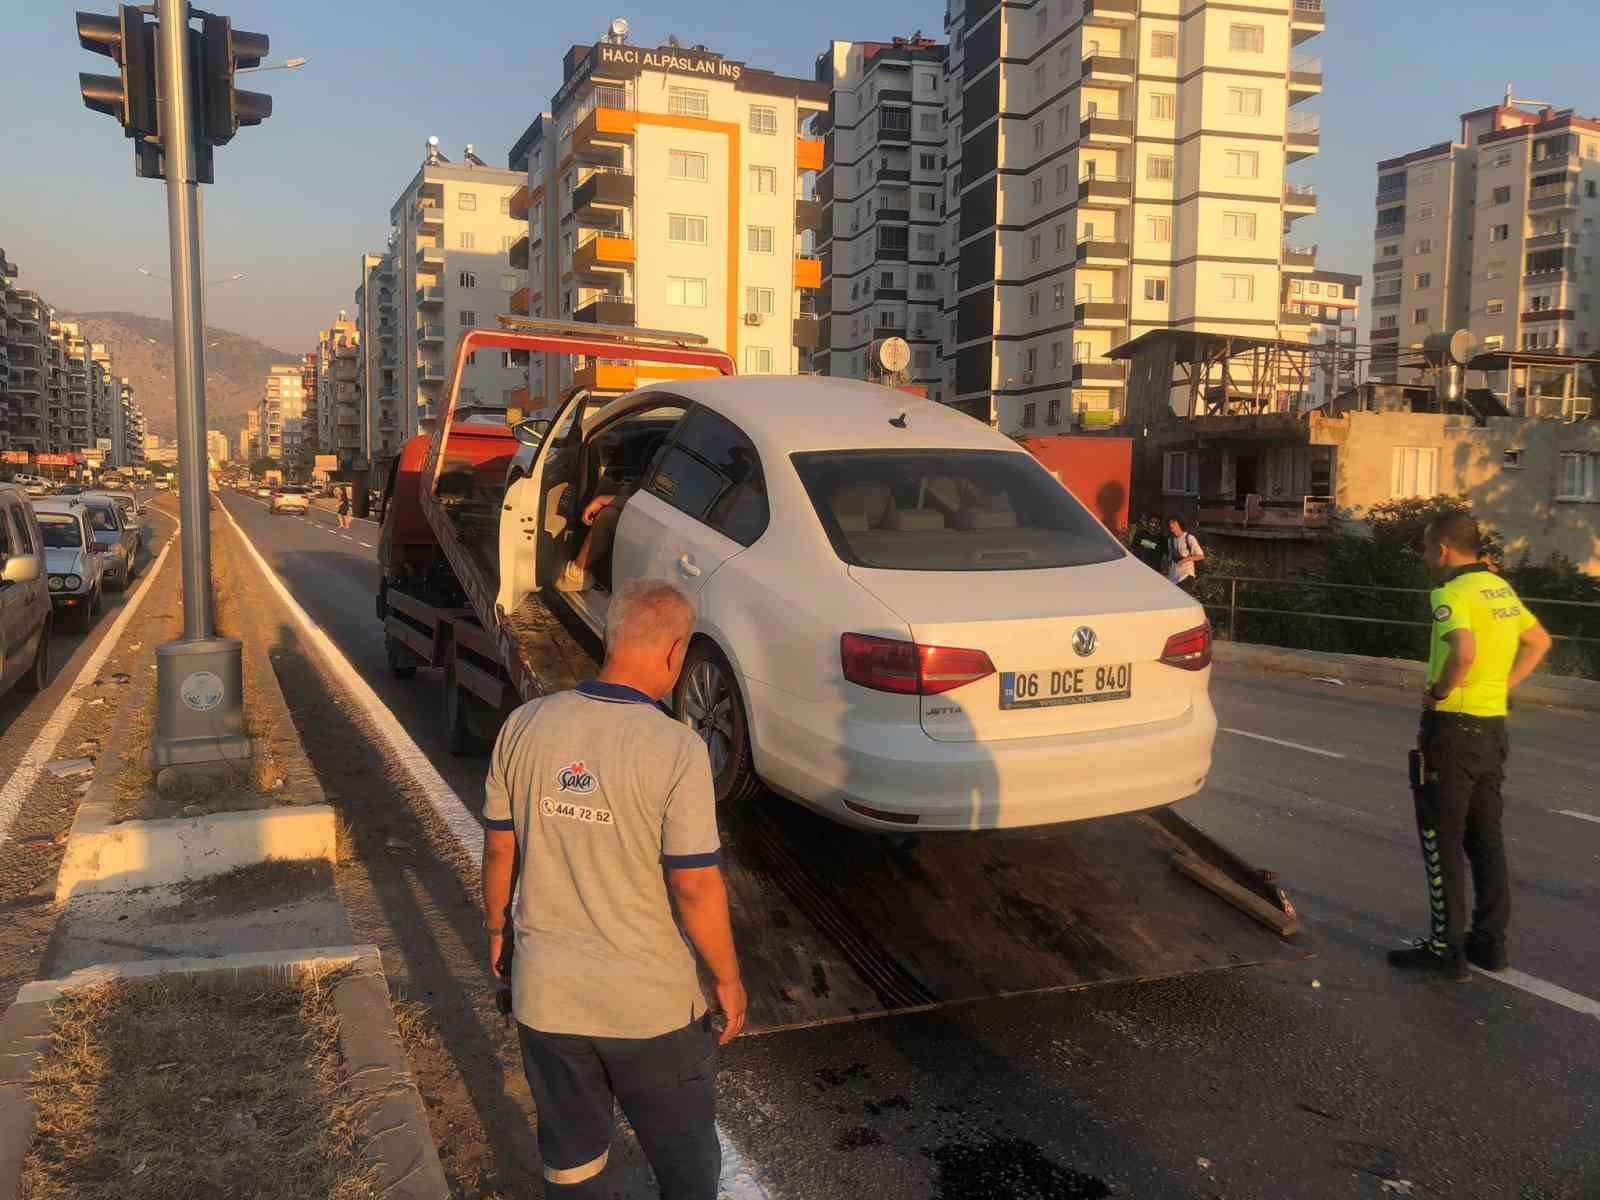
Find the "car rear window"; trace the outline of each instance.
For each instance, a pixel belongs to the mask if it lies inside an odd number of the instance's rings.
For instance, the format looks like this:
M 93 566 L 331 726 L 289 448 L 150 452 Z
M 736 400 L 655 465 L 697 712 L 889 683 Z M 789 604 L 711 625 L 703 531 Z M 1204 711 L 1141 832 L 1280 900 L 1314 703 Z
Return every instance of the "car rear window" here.
M 1123 557 L 1123 548 L 1086 509 L 1031 456 L 1021 452 L 926 450 L 892 451 L 801 452 L 791 457 L 836 552 L 848 564 L 872 568 L 929 571 L 978 571 L 1053 568 L 1101 563 Z
M 80 548 L 83 544 L 80 524 L 77 518 L 62 514 L 36 513 L 43 537 L 44 545 L 48 548 Z

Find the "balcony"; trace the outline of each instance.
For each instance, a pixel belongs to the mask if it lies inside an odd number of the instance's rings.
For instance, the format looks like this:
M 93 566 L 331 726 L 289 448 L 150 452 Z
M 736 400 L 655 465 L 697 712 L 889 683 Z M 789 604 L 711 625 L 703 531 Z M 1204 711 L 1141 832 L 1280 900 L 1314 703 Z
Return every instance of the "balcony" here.
M 1289 78 L 1289 100 L 1291 105 L 1321 94 L 1323 90 L 1323 63 L 1321 57 L 1309 57 L 1295 61 L 1291 66 Z
M 796 137 L 796 172 L 821 171 L 824 165 L 824 141 L 820 138 Z
M 1320 323 L 1320 317 L 1311 313 L 1303 311 L 1297 312 L 1290 308 L 1285 308 L 1280 315 L 1280 325 L 1303 327 Z
M 1127 364 L 1121 361 L 1098 358 L 1092 358 L 1085 361 L 1075 362 L 1072 367 L 1072 380 L 1073 384 L 1084 383 L 1092 383 L 1103 386 L 1112 385 L 1119 385 L 1125 381 Z
M 445 221 L 443 205 L 438 202 L 431 201 L 424 203 L 419 203 L 416 212 L 418 224 L 421 229 L 433 232 L 439 232 L 443 230 Z
M 1078 265 L 1112 267 L 1128 265 L 1130 254 L 1129 243 L 1113 239 L 1093 238 L 1079 242 L 1076 248 L 1076 261 Z
M 1301 216 L 1313 215 L 1317 212 L 1318 203 L 1315 187 L 1310 185 L 1286 185 L 1284 193 L 1284 209 L 1286 219 L 1291 220 Z
M 1132 190 L 1132 180 L 1122 176 L 1088 175 L 1081 178 L 1079 184 L 1079 203 L 1119 205 L 1125 205 L 1131 202 Z
M 802 315 L 795 318 L 793 322 L 793 344 L 799 349 L 816 350 L 820 348 L 821 340 L 821 322 L 818 317 Z
M 574 320 L 604 325 L 632 326 L 635 322 L 635 307 L 633 301 L 622 296 L 605 295 L 592 298 L 578 307 L 573 315 Z
M 579 122 L 572 135 L 573 152 L 581 154 L 621 159 L 625 149 L 634 139 L 637 122 L 636 114 L 627 105 L 625 89 L 597 87 L 594 94 L 597 102 Z
M 907 183 L 911 180 L 909 167 L 893 167 L 880 165 L 876 173 L 876 179 L 883 183 Z
M 527 270 L 529 265 L 529 238 L 524 235 L 515 241 L 508 252 L 508 259 L 509 265 L 518 270 Z
M 423 323 L 418 326 L 417 332 L 419 345 L 433 345 L 442 344 L 445 336 L 445 327 L 441 324 L 433 324 Z
M 1099 328 L 1120 328 L 1128 323 L 1129 307 L 1126 301 L 1085 299 L 1075 304 L 1074 321 L 1077 326 Z
M 434 246 L 418 248 L 418 273 L 439 275 L 445 268 L 445 255 L 442 247 Z
M 418 384 L 439 384 L 444 382 L 446 375 L 446 370 L 443 365 L 427 364 L 421 364 L 416 369 L 416 380 Z
M 1569 321 L 1575 319 L 1575 313 L 1573 309 L 1559 308 L 1545 308 L 1525 311 L 1520 314 L 1520 319 L 1525 323 L 1536 323 L 1558 321 Z
M 795 287 L 801 289 L 819 289 L 822 285 L 822 261 L 814 255 L 796 255 L 794 263 Z M 900 257 L 904 257 L 904 251 Z
M 530 208 L 530 192 L 525 182 L 515 190 L 509 202 L 509 215 L 513 220 L 526 221 L 528 217 Z
M 573 211 L 579 220 L 591 224 L 605 223 L 614 219 L 617 213 L 632 206 L 635 195 L 635 182 L 631 173 L 618 169 L 607 168 L 593 170 L 574 190 L 572 200 Z
M 445 297 L 445 289 L 441 286 L 425 286 L 417 288 L 416 295 L 417 303 L 419 307 L 433 306 L 443 304 Z M 384 331 L 384 327 L 380 325 L 380 333 Z
M 1136 0 L 1083 0 L 1084 21 L 1101 23 L 1116 22 L 1130 22 L 1136 17 L 1138 5 Z
M 601 359 L 586 361 L 573 371 L 573 387 L 591 391 L 614 392 L 630 391 L 638 385 L 638 368 L 634 362 Z
M 1082 121 L 1080 125 L 1080 144 L 1092 147 L 1113 148 L 1125 146 L 1131 143 L 1134 135 L 1134 122 L 1112 115 L 1102 115 L 1096 114 Z
M 1288 162 L 1296 162 L 1318 153 L 1321 145 L 1320 115 L 1312 114 L 1292 122 L 1287 129 L 1286 150 Z
M 509 309 L 512 314 L 524 316 L 530 315 L 530 290 L 526 285 L 512 293 L 509 302 Z
M 1577 189 L 1565 183 L 1538 186 L 1531 189 L 1530 193 L 1529 210 L 1540 210 L 1577 208 L 1579 204 L 1579 194 Z
M 579 274 L 613 273 L 631 270 L 635 261 L 635 247 L 632 239 L 596 233 L 590 236 L 580 244 L 573 258 L 573 270 Z
M 1293 44 L 1298 45 L 1323 32 L 1326 26 L 1324 0 L 1294 0 L 1290 19 Z
M 818 199 L 801 199 L 796 202 L 796 233 L 802 233 L 808 231 L 821 235 L 823 220 L 823 205 Z
M 1253 493 L 1243 498 L 1243 507 L 1237 507 L 1235 501 L 1225 498 L 1200 500 L 1198 510 L 1198 525 L 1220 529 L 1319 530 L 1327 528 L 1331 523 L 1333 504 L 1329 498 L 1308 495 L 1269 500 Z
M 1088 83 L 1107 84 L 1132 83 L 1136 73 L 1136 64 L 1134 59 L 1100 54 L 1084 57 L 1082 68 L 1082 81 Z
M 1575 248 L 1577 244 L 1577 233 L 1564 230 L 1543 234 L 1539 234 L 1529 237 L 1526 242 L 1525 248 L 1530 251 L 1545 249 L 1566 249 Z
M 1316 266 L 1317 246 L 1307 246 L 1285 245 L 1283 252 L 1283 269 L 1291 271 L 1313 271 Z

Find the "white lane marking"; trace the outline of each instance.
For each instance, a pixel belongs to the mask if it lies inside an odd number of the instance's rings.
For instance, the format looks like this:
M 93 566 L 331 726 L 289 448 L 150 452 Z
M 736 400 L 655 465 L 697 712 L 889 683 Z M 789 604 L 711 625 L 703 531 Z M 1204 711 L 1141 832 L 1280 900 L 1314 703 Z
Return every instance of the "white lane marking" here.
M 1220 726 L 1222 732 L 1298 750 L 1312 754 L 1335 759 L 1342 759 L 1347 757 L 1343 754 L 1240 729 Z
M 39 733 L 4 787 L 0 789 L 0 843 L 5 840 L 25 798 L 31 793 L 42 773 L 43 765 L 52 760 L 62 737 L 84 702 L 80 690 L 85 683 L 94 679 L 139 608 L 158 574 L 177 535 L 175 528 L 168 537 L 154 563 L 149 566 L 136 591 L 125 601 L 115 619 L 85 663 L 51 716 Z
M 342 540 L 352 541 L 356 540 L 350 535 L 345 534 L 341 534 Z
M 1569 810 L 1550 810 L 1554 813 L 1571 817 L 1582 820 L 1596 823 L 1600 823 L 1600 816 Z
M 1473 968 L 1479 974 L 1581 1014 L 1600 1019 L 1600 1002 L 1514 969 L 1494 972 Z
M 263 574 L 286 605 L 300 627 L 388 743 L 398 765 L 407 772 L 472 862 L 482 861 L 483 829 L 392 713 L 329 638 L 297 602 L 226 508 L 222 509 Z M 718 1124 L 717 1131 L 723 1157 L 718 1200 L 777 1200 L 762 1183 L 740 1151 Z
M 358 544 L 364 548 L 373 548 L 373 544 L 364 542 L 358 542 Z

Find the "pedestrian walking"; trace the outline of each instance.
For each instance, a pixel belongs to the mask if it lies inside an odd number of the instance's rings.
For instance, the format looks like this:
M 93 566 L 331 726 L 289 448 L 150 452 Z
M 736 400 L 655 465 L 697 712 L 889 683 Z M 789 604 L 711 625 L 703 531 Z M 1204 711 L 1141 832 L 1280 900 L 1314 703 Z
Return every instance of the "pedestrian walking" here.
M 1481 538 L 1477 522 L 1466 512 L 1436 516 L 1425 529 L 1424 557 L 1439 584 L 1432 592 L 1432 636 L 1418 747 L 1411 755 L 1411 781 L 1431 916 L 1429 935 L 1387 957 L 1398 968 L 1430 971 L 1460 982 L 1470 978 L 1469 963 L 1487 970 L 1504 970 L 1508 964 L 1507 936 L 1510 914 L 1509 874 L 1502 830 L 1504 768 L 1509 748 L 1506 724 L 1508 694 L 1535 670 L 1551 648 L 1551 638 L 1506 581 L 1480 562 Z M 1466 873 L 1463 856 L 1470 865 L 1474 897 L 1470 930 L 1466 923 Z
M 1169 538 L 1167 551 L 1169 580 L 1189 594 L 1194 596 L 1197 585 L 1196 564 L 1204 560 L 1205 554 L 1197 538 L 1185 529 L 1182 519 L 1174 513 L 1167 520 Z
M 346 530 L 351 527 L 351 501 L 349 489 L 341 489 L 338 509 L 339 527 Z
M 613 1100 L 620 1104 L 655 1172 L 664 1200 L 715 1200 L 721 1153 L 713 1113 L 714 1051 L 740 1034 L 746 1009 L 720 861 L 712 776 L 705 744 L 656 706 L 676 683 L 694 624 L 693 606 L 666 580 L 643 580 L 625 586 L 610 600 L 601 673 L 575 689 L 532 700 L 509 716 L 496 743 L 486 784 L 482 878 L 491 970 L 509 985 L 526 1075 L 535 1101 L 547 1196 L 581 1200 L 610 1195 L 601 1180 L 613 1134 Z M 719 1037 L 701 990 L 692 945 L 710 973 L 724 1024 Z

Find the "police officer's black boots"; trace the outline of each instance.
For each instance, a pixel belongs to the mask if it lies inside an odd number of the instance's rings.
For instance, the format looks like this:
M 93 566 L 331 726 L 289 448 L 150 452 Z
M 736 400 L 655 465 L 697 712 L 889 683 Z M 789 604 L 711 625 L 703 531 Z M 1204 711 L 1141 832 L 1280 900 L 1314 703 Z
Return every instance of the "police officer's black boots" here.
M 1466 982 L 1470 980 L 1470 972 L 1467 958 L 1461 952 L 1446 948 L 1440 951 L 1430 939 L 1417 939 L 1410 947 L 1390 951 L 1387 956 L 1389 964 L 1397 968 L 1435 974 L 1454 982 Z

